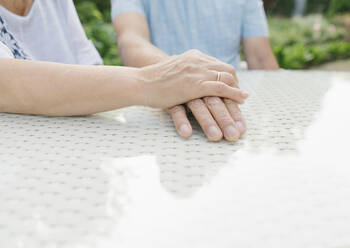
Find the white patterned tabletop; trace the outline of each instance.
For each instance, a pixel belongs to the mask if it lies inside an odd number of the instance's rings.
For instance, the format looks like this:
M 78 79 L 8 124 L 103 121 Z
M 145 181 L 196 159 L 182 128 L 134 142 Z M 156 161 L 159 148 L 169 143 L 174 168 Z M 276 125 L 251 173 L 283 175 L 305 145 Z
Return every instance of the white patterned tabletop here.
M 72 118 L 56 118 L 0 114 L 0 248 L 211 248 L 350 248 L 350 73 L 308 72 L 241 72 L 239 76 L 242 88 L 251 93 L 250 99 L 242 108 L 248 123 L 248 131 L 244 138 L 236 143 L 223 142 L 215 143 L 208 142 L 199 128 L 195 125 L 193 138 L 185 140 L 177 136 L 170 118 L 163 111 L 138 107 L 86 117 Z

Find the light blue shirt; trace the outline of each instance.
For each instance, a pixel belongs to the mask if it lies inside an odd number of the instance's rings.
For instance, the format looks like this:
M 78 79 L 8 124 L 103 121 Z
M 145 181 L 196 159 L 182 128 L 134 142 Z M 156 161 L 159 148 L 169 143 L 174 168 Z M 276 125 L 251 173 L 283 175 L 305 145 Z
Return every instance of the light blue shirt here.
M 112 6 L 112 19 L 123 13 L 132 12 L 136 12 L 145 16 L 148 22 L 151 35 L 151 42 L 156 46 L 170 55 L 180 54 L 191 49 L 197 49 L 209 55 L 217 58 L 238 68 L 240 44 L 242 38 L 268 37 L 268 28 L 262 0 L 111 0 Z

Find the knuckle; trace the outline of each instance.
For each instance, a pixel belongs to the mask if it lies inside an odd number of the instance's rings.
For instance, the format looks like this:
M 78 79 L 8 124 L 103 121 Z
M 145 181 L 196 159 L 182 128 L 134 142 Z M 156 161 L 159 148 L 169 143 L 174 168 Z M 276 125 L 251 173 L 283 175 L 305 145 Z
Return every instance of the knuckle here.
M 192 109 L 197 109 L 203 106 L 203 101 L 200 99 L 196 99 L 194 100 L 193 100 L 188 103 L 188 107 Z
M 193 83 L 195 80 L 196 79 L 193 73 L 187 72 L 184 73 L 184 78 L 185 82 L 189 83 Z
M 224 101 L 227 107 L 233 108 L 237 106 L 237 104 L 233 101 L 230 99 L 225 99 Z
M 236 117 L 240 117 L 241 116 L 241 112 L 237 105 L 232 105 L 231 109 L 230 107 L 230 112 Z
M 199 55 L 200 53 L 200 51 L 196 49 L 193 49 L 189 50 L 189 53 L 193 55 Z
M 176 106 L 174 107 L 169 110 L 172 115 L 176 115 L 175 114 L 183 112 L 184 109 L 183 106 Z
M 236 71 L 235 68 L 231 65 L 229 65 L 229 73 L 232 75 L 236 75 Z
M 223 79 L 224 83 L 225 83 L 230 86 L 234 86 L 235 85 L 235 81 L 233 75 L 228 73 L 224 73 L 223 75 Z
M 186 63 L 185 70 L 186 72 L 190 73 L 194 73 L 198 72 L 200 68 L 199 67 L 199 66 L 193 63 L 188 63 L 187 65 Z
M 199 63 L 201 62 L 202 54 L 199 50 L 193 49 L 192 49 L 185 53 L 185 54 L 189 61 L 191 61 L 195 63 Z
M 215 90 L 217 94 L 221 95 L 225 93 L 226 89 L 226 85 L 223 83 L 221 83 L 217 85 Z
M 210 107 L 214 107 L 220 104 L 222 100 L 218 97 L 208 97 L 204 100 L 206 100 L 206 104 Z
M 219 122 L 223 125 L 221 126 L 227 127 L 225 126 L 233 125 L 234 121 L 233 121 L 232 117 L 225 115 L 223 117 L 222 115 L 219 119 Z
M 241 111 L 237 104 L 230 100 L 231 101 L 226 101 L 225 103 L 230 112 L 235 118 L 236 119 L 241 117 Z

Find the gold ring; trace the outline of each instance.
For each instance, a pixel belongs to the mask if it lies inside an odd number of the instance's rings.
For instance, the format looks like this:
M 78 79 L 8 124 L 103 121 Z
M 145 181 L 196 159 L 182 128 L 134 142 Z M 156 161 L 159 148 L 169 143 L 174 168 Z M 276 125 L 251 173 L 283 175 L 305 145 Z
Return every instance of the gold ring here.
M 220 81 L 221 77 L 221 72 L 218 72 L 217 76 L 217 80 L 215 81 Z

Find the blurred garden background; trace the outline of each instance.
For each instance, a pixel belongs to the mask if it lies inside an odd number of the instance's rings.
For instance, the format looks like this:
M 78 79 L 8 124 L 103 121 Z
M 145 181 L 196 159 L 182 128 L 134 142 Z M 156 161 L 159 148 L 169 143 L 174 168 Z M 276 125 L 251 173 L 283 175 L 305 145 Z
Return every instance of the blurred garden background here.
M 350 0 L 264 0 L 270 29 L 270 38 L 273 50 L 281 67 L 287 69 L 319 69 L 346 70 L 350 71 Z M 110 10 L 110 0 L 74 0 L 80 17 L 88 36 L 94 43 L 103 58 L 106 65 L 123 65 L 117 51 L 117 45 L 116 38 L 113 27 L 111 23 Z

